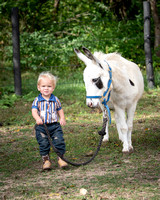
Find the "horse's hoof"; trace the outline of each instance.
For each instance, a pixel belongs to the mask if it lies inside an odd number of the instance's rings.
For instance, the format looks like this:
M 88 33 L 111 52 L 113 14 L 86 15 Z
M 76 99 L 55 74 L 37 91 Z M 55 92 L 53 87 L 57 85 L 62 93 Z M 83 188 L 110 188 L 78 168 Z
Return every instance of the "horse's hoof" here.
M 129 154 L 129 151 L 123 151 L 121 152 L 125 155 Z
M 129 148 L 129 153 L 133 153 L 134 151 L 134 149 L 133 148 Z
M 123 147 L 122 152 L 124 154 L 128 154 L 129 152 L 129 148 L 125 147 Z
M 109 139 L 103 139 L 102 142 L 104 142 L 104 143 L 109 141 L 107 140 Z

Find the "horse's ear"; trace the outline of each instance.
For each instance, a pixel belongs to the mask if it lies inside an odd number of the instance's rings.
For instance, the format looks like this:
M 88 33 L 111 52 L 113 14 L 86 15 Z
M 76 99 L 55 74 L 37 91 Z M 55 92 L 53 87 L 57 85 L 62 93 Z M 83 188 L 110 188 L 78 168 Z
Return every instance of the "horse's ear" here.
M 91 60 L 79 50 L 75 48 L 74 49 L 74 50 L 76 54 L 86 65 L 90 62 L 91 62 Z
M 103 68 L 100 63 L 98 59 L 93 55 L 92 54 L 87 48 L 83 47 L 82 46 L 83 52 L 84 50 L 85 56 L 82 52 L 81 54 L 81 51 L 75 48 L 74 49 L 74 50 L 76 54 L 86 65 L 91 62 L 93 61 L 94 62 L 97 64 L 103 69 Z
M 83 50 L 86 56 L 90 59 L 95 61 L 95 59 L 91 52 L 85 47 L 82 47 Z
M 83 50 L 86 56 L 91 60 L 95 62 L 103 69 L 103 68 L 98 59 L 93 55 L 92 54 L 86 47 L 82 47 Z
M 75 47 L 74 50 L 76 54 L 81 52 L 77 49 Z

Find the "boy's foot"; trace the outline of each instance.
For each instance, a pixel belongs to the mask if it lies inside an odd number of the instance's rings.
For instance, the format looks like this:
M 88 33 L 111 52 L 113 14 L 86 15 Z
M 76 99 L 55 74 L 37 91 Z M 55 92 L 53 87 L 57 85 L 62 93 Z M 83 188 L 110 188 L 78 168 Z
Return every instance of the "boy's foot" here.
M 69 165 L 59 157 L 58 158 L 58 164 L 60 168 L 65 168 Z
M 47 156 L 42 156 L 43 163 L 43 167 L 42 165 L 43 170 L 50 170 L 51 168 L 51 161 L 50 163 L 49 155 L 45 155 Z
M 51 162 L 48 160 L 46 160 L 43 165 L 43 170 L 50 170 L 51 168 Z

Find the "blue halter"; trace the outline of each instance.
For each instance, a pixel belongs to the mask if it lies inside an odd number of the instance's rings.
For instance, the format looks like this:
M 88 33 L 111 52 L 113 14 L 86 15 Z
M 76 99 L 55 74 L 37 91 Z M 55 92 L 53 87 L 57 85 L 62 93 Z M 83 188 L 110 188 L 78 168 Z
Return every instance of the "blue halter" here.
M 110 91 L 109 90 L 112 82 L 112 70 L 108 63 L 104 60 L 108 65 L 109 69 L 109 75 L 110 79 L 108 81 L 108 86 L 107 90 L 103 93 L 103 96 L 86 96 L 86 98 L 99 98 L 99 99 L 103 98 L 102 104 L 106 107 L 108 113 L 109 121 L 110 125 L 111 123 L 111 116 L 109 106 L 107 105 L 107 101 L 108 102 L 110 98 L 110 93 L 112 91 Z M 105 97 L 107 93 L 109 94 L 106 101 Z M 108 91 L 110 92 L 109 93 L 108 92 Z

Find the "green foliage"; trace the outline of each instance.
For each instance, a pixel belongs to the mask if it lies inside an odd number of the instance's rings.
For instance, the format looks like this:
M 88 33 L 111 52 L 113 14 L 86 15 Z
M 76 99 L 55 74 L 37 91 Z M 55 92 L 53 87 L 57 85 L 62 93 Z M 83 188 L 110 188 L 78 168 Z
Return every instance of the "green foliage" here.
M 7 108 L 13 106 L 15 102 L 18 98 L 15 94 L 11 94 L 13 95 L 3 95 L 3 97 L 4 98 L 0 99 L 0 107 L 4 109 L 5 108 Z
M 21 67 L 23 70 L 30 69 L 39 71 L 54 68 L 60 72 L 76 70 L 81 66 L 74 53 L 73 48 L 80 48 L 81 46 L 85 46 L 93 52 L 96 51 L 102 51 L 108 53 L 115 51 L 120 53 L 125 57 L 138 63 L 143 67 L 144 63 L 143 36 L 143 19 L 142 12 L 138 15 L 134 16 L 134 20 L 125 20 L 117 21 L 110 8 L 108 3 L 102 3 L 90 0 L 89 2 L 84 0 L 79 2 L 80 1 L 75 0 L 71 2 L 69 0 L 65 1 L 60 1 L 59 11 L 55 19 L 53 13 L 53 1 L 41 2 L 37 0 L 27 1 L 22 0 L 17 2 L 11 1 L 7 4 L 7 14 L 12 6 L 18 6 L 20 15 L 20 27 L 21 35 L 20 33 L 21 59 Z M 12 60 L 12 42 L 7 43 L 6 39 L 2 38 L 7 44 L 3 46 L 2 60 L 8 61 L 11 68 Z M 4 4 L 2 2 L 1 7 L 2 14 L 5 11 Z M 22 17 L 27 10 L 26 18 Z M 7 34 L 7 38 L 11 38 L 11 34 Z M 28 27 L 32 24 L 31 28 Z
M 50 70 L 57 76 L 64 79 L 64 75 L 69 78 L 75 74 L 82 74 L 84 67 L 84 65 L 76 56 L 73 49 L 77 48 L 81 49 L 82 46 L 89 48 L 91 52 L 98 51 L 102 51 L 105 53 L 110 53 L 116 51 L 126 58 L 133 61 L 139 65 L 142 70 L 144 70 L 145 63 L 143 31 L 143 18 L 142 3 L 136 0 L 132 1 L 127 13 L 127 18 L 119 19 L 117 12 L 115 12 L 117 4 L 111 4 L 110 1 L 104 1 L 84 0 L 80 1 L 74 0 L 70 1 L 70 0 L 61 1 L 57 10 L 57 12 L 54 7 L 54 2 L 50 0 L 45 1 L 35 0 L 28 1 L 24 0 L 16 1 L 12 0 L 8 1 L 2 0 L 0 4 L 0 15 L 1 19 L 0 24 L 2 28 L 0 34 L 0 69 L 2 70 L 2 85 L 0 91 L 0 99 L 4 94 L 8 95 L 14 92 L 12 87 L 11 92 L 8 85 L 13 85 L 13 82 L 8 84 L 3 78 L 7 74 L 12 71 L 13 66 L 12 62 L 13 46 L 12 48 L 11 11 L 12 7 L 19 7 L 20 29 L 20 40 L 21 68 L 22 72 L 31 71 L 38 73 L 45 70 Z M 155 52 L 153 52 L 153 63 L 155 74 L 159 74 L 160 61 Z M 159 75 L 155 75 L 156 85 L 159 85 Z M 23 90 L 30 92 L 30 87 L 25 84 L 25 88 Z M 6 80 L 10 80 L 13 75 L 11 74 Z M 22 81 L 25 82 L 25 78 L 22 77 Z M 153 28 L 152 29 L 152 36 L 154 35 Z M 77 80 L 79 80 L 77 75 Z
M 97 22 L 95 21 L 87 25 L 69 24 L 72 30 L 72 34 L 67 34 L 57 39 L 52 31 L 48 32 L 38 31 L 31 33 L 25 32 L 21 34 L 21 63 L 22 69 L 30 69 L 37 70 L 42 68 L 53 67 L 57 67 L 57 71 L 71 71 L 79 67 L 78 61 L 74 52 L 73 48 L 81 48 L 81 46 L 85 46 L 91 50 L 92 52 L 97 51 L 102 51 L 107 53 L 116 51 L 120 53 L 125 57 L 135 61 L 136 63 L 140 63 L 144 64 L 143 37 L 142 27 L 137 25 L 140 24 L 141 16 L 139 16 L 135 21 L 121 22 L 114 21 L 111 25 L 109 19 L 104 19 Z M 8 50 L 11 59 L 12 48 L 11 46 Z M 130 31 L 132 34 L 129 35 Z
M 15 102 L 18 98 L 14 93 L 14 89 L 13 86 L 7 85 L 5 86 L 1 85 L 0 88 L 0 107 L 3 108 L 7 108 L 13 106 Z M 3 83 L 7 82 L 9 81 L 8 77 L 7 80 L 5 77 L 4 81 L 2 78 Z
M 143 48 L 142 13 L 133 20 L 123 21 L 117 21 L 110 8 L 110 3 L 95 1 L 92 0 L 88 1 L 84 0 L 80 2 L 76 0 L 72 1 L 72 2 L 68 0 L 60 2 L 57 15 L 54 10 L 53 1 L 41 1 L 37 0 L 27 1 L 23 0 L 14 2 L 16 1 L 12 1 L 0 3 L 1 14 L 5 14 L 8 23 L 10 23 L 9 15 L 10 17 L 11 8 L 16 6 L 19 8 L 20 22 L 20 29 L 21 33 L 20 37 L 21 53 L 21 65 L 22 69 L 32 69 L 36 70 L 42 67 L 58 66 L 59 71 L 77 69 L 79 65 L 72 48 L 76 47 L 86 46 L 93 51 L 98 50 L 110 52 L 116 51 L 130 59 L 136 59 L 137 61 L 144 60 L 142 57 Z M 7 34 L 6 38 L 2 35 L 2 40 L 5 45 L 4 45 L 1 57 L 6 60 L 10 61 L 10 66 L 12 62 L 12 43 L 6 41 L 11 41 L 11 34 Z M 134 2 L 130 10 L 137 4 Z

